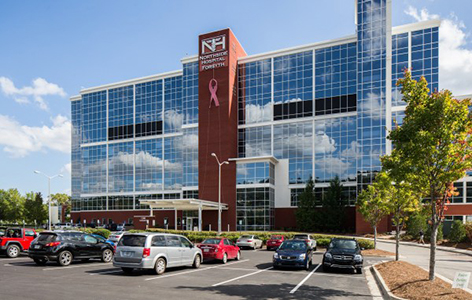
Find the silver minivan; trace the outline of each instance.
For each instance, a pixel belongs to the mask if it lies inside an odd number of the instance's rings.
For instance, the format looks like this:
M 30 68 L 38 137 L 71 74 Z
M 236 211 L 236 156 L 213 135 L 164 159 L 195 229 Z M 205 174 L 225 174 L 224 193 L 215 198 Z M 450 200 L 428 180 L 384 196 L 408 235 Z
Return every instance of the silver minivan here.
M 180 235 L 160 233 L 127 233 L 122 236 L 117 245 L 113 261 L 114 267 L 121 267 L 124 273 L 131 273 L 135 269 L 154 269 L 157 274 L 163 274 L 167 268 L 182 266 L 192 266 L 199 269 L 202 259 L 202 251 L 191 243 L 186 237 Z

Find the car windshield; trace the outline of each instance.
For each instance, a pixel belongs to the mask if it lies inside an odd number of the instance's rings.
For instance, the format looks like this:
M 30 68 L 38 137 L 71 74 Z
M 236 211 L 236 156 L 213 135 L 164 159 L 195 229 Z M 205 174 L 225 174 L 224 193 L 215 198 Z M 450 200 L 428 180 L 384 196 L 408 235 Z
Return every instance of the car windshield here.
M 138 247 L 143 247 L 145 246 L 146 236 L 140 235 L 124 235 L 120 240 L 118 246 Z
M 329 248 L 344 249 L 354 250 L 357 248 L 357 244 L 355 240 L 334 240 L 330 242 Z
M 244 235 L 239 238 L 241 239 L 252 239 L 252 236 L 246 235 Z
M 56 241 L 57 237 L 57 235 L 56 234 L 46 233 L 41 233 L 38 238 L 37 240 L 43 242 L 52 242 Z
M 292 238 L 297 239 L 308 239 L 308 235 L 302 235 L 298 234 L 300 235 L 294 235 L 294 237 Z
M 281 240 L 282 238 L 282 236 L 271 236 L 271 239 L 274 240 Z
M 218 244 L 220 243 L 220 239 L 207 239 L 203 241 L 202 244 Z
M 278 250 L 283 250 L 300 251 L 306 251 L 307 247 L 306 243 L 302 241 L 287 241 L 283 243 L 282 244 Z

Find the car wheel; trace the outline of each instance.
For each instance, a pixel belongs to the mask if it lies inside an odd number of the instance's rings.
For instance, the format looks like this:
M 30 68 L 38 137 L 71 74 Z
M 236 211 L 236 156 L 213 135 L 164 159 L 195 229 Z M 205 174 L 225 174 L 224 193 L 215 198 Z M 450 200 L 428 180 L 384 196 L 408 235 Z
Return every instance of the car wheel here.
M 46 265 L 47 261 L 46 259 L 34 259 L 34 261 L 37 265 L 42 266 Z
M 129 268 L 123 267 L 121 268 L 123 272 L 127 274 L 131 274 L 132 273 L 134 269 L 133 268 Z
M 102 262 L 108 263 L 112 261 L 113 257 L 113 251 L 109 249 L 104 249 L 106 250 L 102 251 L 102 255 L 101 258 Z
M 310 264 L 311 266 L 310 261 L 308 258 L 305 265 L 305 270 L 307 270 L 307 272 L 310 268 Z
M 164 273 L 166 268 L 166 262 L 164 258 L 160 258 L 156 261 L 155 270 L 156 274 L 160 275 Z
M 357 275 L 358 274 L 362 274 L 362 268 L 356 268 Z
M 58 257 L 58 264 L 62 266 L 67 266 L 71 264 L 73 257 L 73 256 L 71 252 L 66 250 L 61 252 Z
M 195 268 L 199 268 L 201 264 L 201 259 L 200 255 L 196 255 L 196 256 L 193 263 L 193 267 Z
M 237 255 L 235 259 L 238 261 L 241 259 L 241 254 L 239 250 L 237 253 Z
M 6 253 L 9 258 L 14 258 L 18 257 L 20 252 L 20 248 L 16 245 L 9 245 L 7 248 L 7 249 Z
M 222 261 L 223 264 L 226 264 L 227 262 L 227 255 L 228 254 L 224 253 Z

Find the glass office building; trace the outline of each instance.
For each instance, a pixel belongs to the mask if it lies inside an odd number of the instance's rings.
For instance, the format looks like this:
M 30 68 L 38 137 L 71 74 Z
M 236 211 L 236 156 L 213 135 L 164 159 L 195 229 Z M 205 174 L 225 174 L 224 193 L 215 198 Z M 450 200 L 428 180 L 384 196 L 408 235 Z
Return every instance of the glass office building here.
M 298 196 L 310 178 L 314 178 L 316 195 L 321 195 L 334 177 L 338 176 L 343 184 L 351 215 L 348 226 L 360 232 L 366 228 L 354 207 L 357 193 L 371 182 L 381 167 L 379 157 L 391 151 L 391 145 L 386 139 L 387 131 L 403 120 L 405 106 L 396 83 L 405 68 L 411 68 L 414 79 L 425 75 L 431 90 L 439 88 L 439 21 L 434 20 L 396 27 L 391 26 L 390 0 L 357 0 L 355 33 L 351 36 L 255 55 L 240 55 L 231 71 L 235 79 L 234 91 L 236 123 L 233 157 L 224 157 L 236 165 L 234 177 L 233 190 L 221 200 L 231 206 L 223 214 L 232 213 L 236 216 L 225 221 L 224 230 L 267 230 L 296 227 L 294 214 L 298 204 Z M 74 222 L 81 221 L 107 223 L 138 222 L 137 216 L 149 214 L 149 207 L 140 203 L 144 199 L 194 199 L 205 195 L 206 177 L 217 176 L 198 169 L 205 163 L 217 165 L 213 157 L 202 156 L 200 151 L 202 137 L 211 139 L 212 131 L 207 125 L 202 108 L 218 109 L 202 94 L 208 85 L 204 76 L 203 56 L 197 55 L 182 59 L 182 70 L 81 90 L 80 95 L 71 98 L 72 120 L 72 217 Z M 154 211 L 155 220 L 152 225 L 186 228 L 186 218 L 194 218 L 194 213 L 184 210 L 176 212 Z M 452 202 L 456 205 L 472 205 L 470 192 L 472 184 L 465 179 L 460 184 L 463 192 Z M 210 214 L 203 228 L 216 227 L 215 219 Z M 227 97 L 219 93 L 220 102 Z M 212 196 L 208 201 L 219 201 Z M 215 78 L 222 84 L 218 74 Z

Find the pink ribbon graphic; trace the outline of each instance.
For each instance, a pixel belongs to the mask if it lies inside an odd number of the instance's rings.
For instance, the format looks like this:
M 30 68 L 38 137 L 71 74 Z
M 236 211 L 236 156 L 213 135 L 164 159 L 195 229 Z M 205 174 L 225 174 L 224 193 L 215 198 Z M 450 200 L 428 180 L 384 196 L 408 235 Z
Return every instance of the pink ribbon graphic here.
M 213 102 L 214 102 L 216 107 L 219 107 L 219 102 L 217 96 L 218 83 L 217 82 L 215 79 L 211 79 L 209 83 L 209 90 L 211 94 L 210 104 L 209 108 L 211 108 L 212 101 Z

